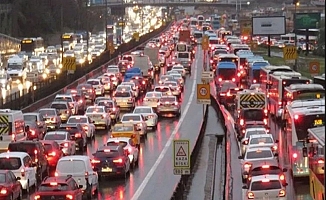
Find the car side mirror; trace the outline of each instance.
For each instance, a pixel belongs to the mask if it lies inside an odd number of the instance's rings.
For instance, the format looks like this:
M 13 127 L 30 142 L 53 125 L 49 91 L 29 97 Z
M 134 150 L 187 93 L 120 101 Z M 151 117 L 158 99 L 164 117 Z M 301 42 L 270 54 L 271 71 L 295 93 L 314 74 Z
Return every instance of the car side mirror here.
M 248 189 L 247 185 L 243 185 L 242 188 L 243 189 Z
M 21 177 L 16 177 L 16 181 L 22 180 L 21 179 Z
M 238 156 L 238 159 L 243 159 L 243 156 Z
M 276 153 L 275 152 L 274 157 L 278 157 L 278 153 Z
M 83 185 L 78 185 L 78 188 L 81 189 L 83 188 Z
M 246 171 L 242 173 L 244 174 L 242 175 L 247 175 L 248 177 L 249 173 Z
M 279 140 L 275 140 L 275 143 L 279 143 Z
M 93 125 L 95 122 L 96 121 L 92 121 Z
M 288 171 L 287 168 L 282 168 L 284 169 L 281 171 L 286 172 Z

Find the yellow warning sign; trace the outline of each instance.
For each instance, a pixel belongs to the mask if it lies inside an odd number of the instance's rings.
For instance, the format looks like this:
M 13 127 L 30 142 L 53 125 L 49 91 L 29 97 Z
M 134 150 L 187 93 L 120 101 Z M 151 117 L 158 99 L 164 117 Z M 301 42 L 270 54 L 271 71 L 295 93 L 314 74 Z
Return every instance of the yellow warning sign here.
M 182 146 L 181 146 L 178 151 L 176 155 L 177 156 L 187 156 L 187 155 L 184 150 Z
M 266 99 L 264 94 L 242 94 L 240 97 L 240 108 L 264 108 L 266 103 Z
M 202 49 L 204 50 L 208 50 L 209 48 L 209 37 L 206 35 L 204 35 L 202 39 Z
M 76 57 L 64 57 L 62 62 L 63 66 L 63 71 L 76 71 Z
M 210 85 L 208 84 L 197 84 L 197 103 L 200 104 L 206 104 L 210 105 L 211 104 L 210 95 Z
M 283 49 L 283 58 L 286 60 L 293 60 L 297 59 L 298 55 L 297 54 L 297 50 L 295 46 L 285 46 Z
M 0 116 L 0 134 L 7 134 L 9 131 L 9 126 L 10 128 L 9 123 L 9 119 L 8 115 L 2 115 L 4 116 Z

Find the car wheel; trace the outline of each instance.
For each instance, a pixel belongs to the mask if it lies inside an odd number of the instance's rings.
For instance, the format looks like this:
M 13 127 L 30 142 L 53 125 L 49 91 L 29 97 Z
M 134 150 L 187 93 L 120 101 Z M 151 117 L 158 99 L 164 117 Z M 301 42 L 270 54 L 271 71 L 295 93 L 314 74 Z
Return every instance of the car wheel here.
M 20 188 L 19 194 L 17 198 L 17 200 L 22 200 L 23 199 L 22 196 L 22 188 Z

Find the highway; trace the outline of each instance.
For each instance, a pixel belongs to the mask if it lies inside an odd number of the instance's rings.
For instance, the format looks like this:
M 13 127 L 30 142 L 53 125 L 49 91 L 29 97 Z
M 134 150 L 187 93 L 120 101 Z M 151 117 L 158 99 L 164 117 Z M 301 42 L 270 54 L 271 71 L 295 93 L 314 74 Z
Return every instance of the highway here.
M 192 147 L 199 132 L 202 116 L 197 114 L 202 112 L 202 106 L 197 104 L 195 97 L 196 85 L 201 75 L 203 58 L 202 51 L 198 50 L 192 66 L 192 74 L 186 78 L 185 88 L 182 105 L 182 116 L 178 119 L 164 119 L 159 122 L 157 130 L 149 132 L 147 138 L 142 142 L 140 150 L 139 166 L 131 172 L 130 176 L 126 181 L 113 178 L 100 182 L 100 190 L 98 200 L 119 199 L 129 199 L 133 200 L 140 199 L 150 199 L 154 197 L 157 199 L 169 199 L 181 176 L 173 176 L 173 158 L 172 141 L 176 138 L 190 139 Z M 99 146 L 103 145 L 109 137 L 109 132 L 102 131 L 97 133 L 95 140 L 88 144 L 87 155 L 91 156 Z M 29 196 L 25 196 L 25 199 L 33 198 L 33 193 Z M 166 70 L 162 68 L 162 73 Z M 137 102 L 141 105 L 141 100 Z M 157 192 L 154 195 L 153 191 Z

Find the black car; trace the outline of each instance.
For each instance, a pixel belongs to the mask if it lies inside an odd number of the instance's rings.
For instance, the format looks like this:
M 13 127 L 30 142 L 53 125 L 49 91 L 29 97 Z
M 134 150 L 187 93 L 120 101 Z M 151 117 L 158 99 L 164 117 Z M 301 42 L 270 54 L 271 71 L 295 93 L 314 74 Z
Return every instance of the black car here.
M 81 124 L 61 124 L 59 128 L 59 130 L 68 131 L 72 139 L 76 142 L 76 146 L 77 146 L 79 151 L 83 152 L 87 147 L 87 137 L 85 132 Z
M 40 139 L 40 140 L 42 139 L 44 135 L 43 135 L 41 130 L 37 124 L 36 122 L 27 121 L 26 123 L 25 121 L 25 131 L 27 134 L 27 138 L 25 139 L 29 140 Z
M 94 170 L 98 172 L 99 177 L 101 177 L 113 175 L 119 175 L 123 177 L 124 178 L 126 178 L 130 170 L 130 161 L 128 156 L 122 146 L 102 146 L 93 154 L 94 158 L 92 159 L 92 163 Z
M 43 177 L 45 177 L 49 175 L 49 165 L 47 159 L 47 153 L 43 145 L 40 141 L 15 141 L 17 142 L 13 142 L 9 143 L 8 147 L 8 151 L 11 152 L 25 152 L 29 154 L 33 161 L 37 166 L 37 177 L 41 182 L 43 179 Z

